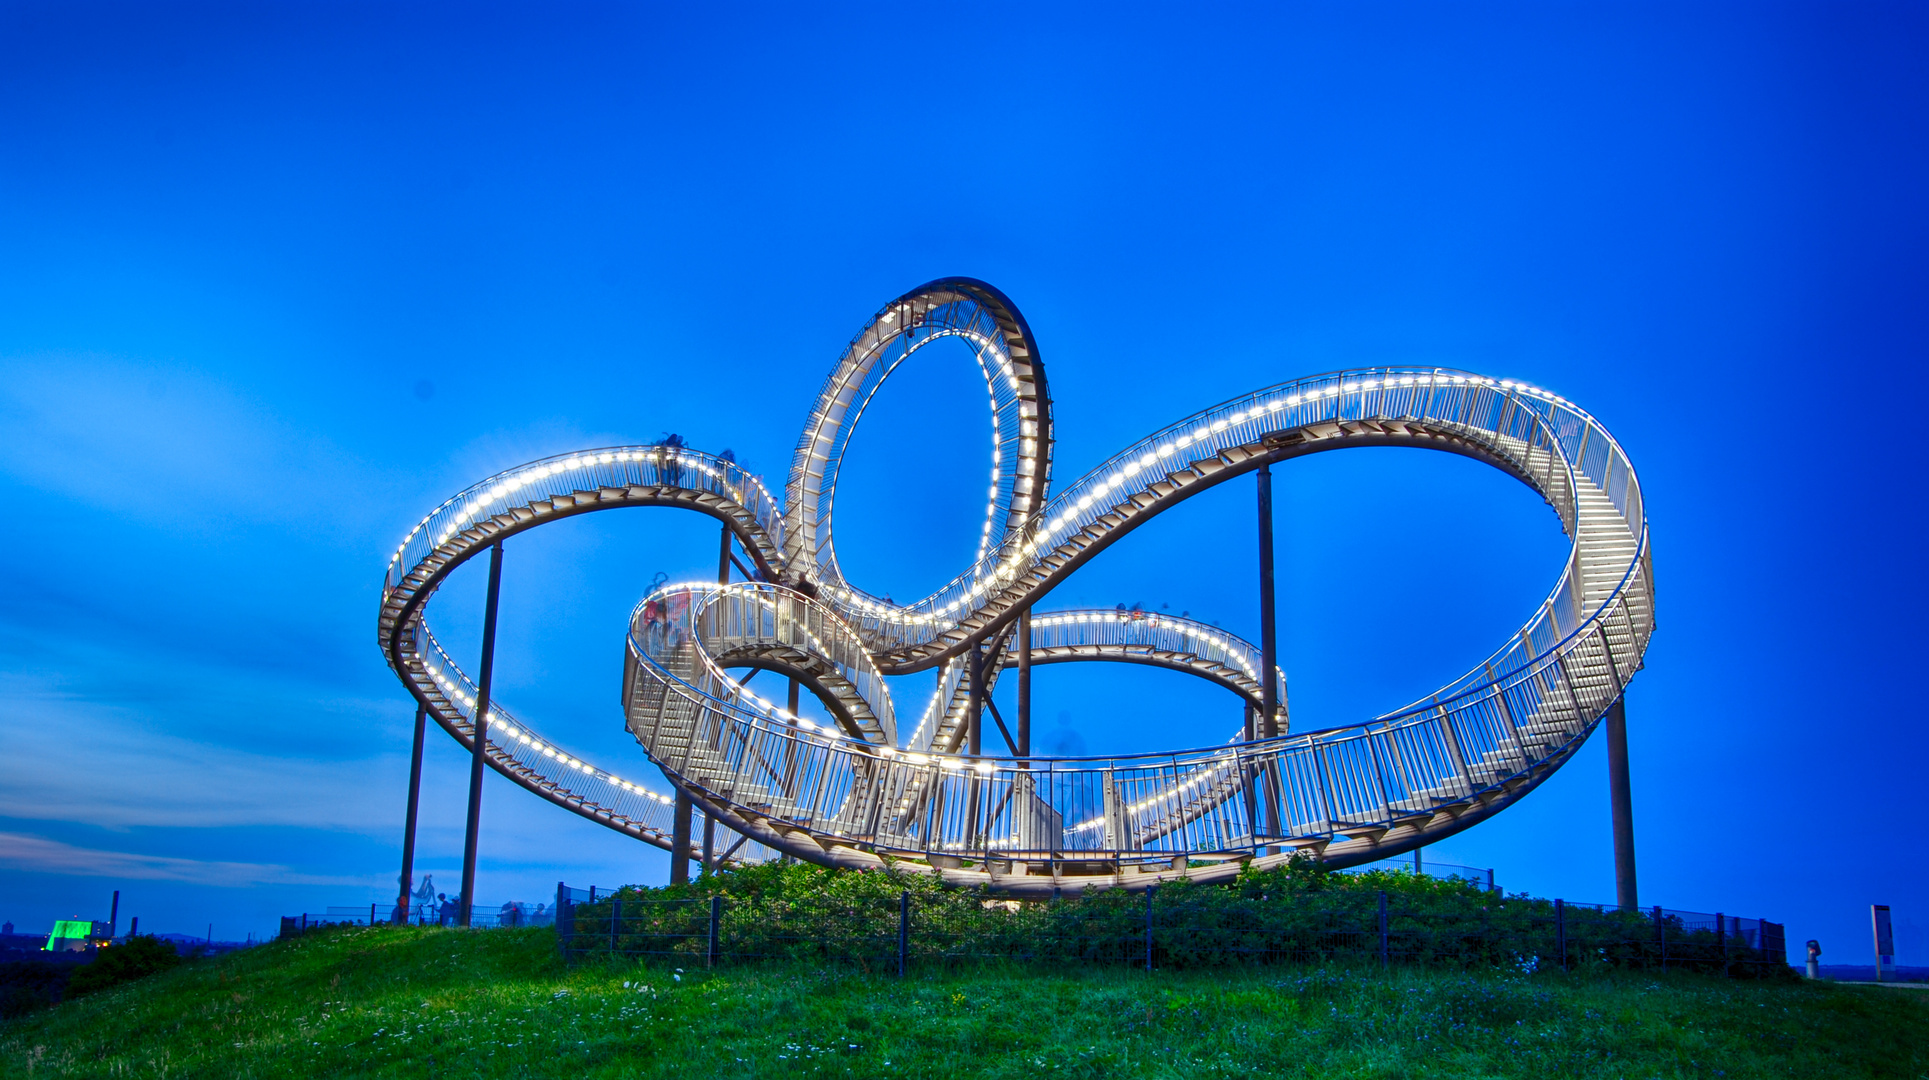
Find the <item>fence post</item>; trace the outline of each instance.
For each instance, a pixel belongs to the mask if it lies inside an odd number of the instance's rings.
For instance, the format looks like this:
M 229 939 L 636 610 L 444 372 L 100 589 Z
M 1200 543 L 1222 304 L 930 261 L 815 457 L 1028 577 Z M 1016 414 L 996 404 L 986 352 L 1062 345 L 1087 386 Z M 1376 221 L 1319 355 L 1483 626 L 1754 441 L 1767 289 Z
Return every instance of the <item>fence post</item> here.
M 618 955 L 618 938 L 621 907 L 621 898 L 613 898 L 609 932 L 609 950 L 612 956 Z
M 1378 896 L 1378 915 L 1379 957 L 1383 967 L 1388 966 L 1389 960 L 1388 935 L 1388 920 L 1387 897 L 1385 891 L 1379 891 Z
M 373 927 L 376 923 L 376 904 L 372 902 L 368 926 Z
M 305 935 L 307 924 L 307 915 L 305 912 L 301 917 L 301 933 L 303 937 Z
M 1662 909 L 1658 904 L 1653 909 L 1653 917 L 1659 950 L 1661 970 L 1665 971 L 1667 967 L 1667 957 L 1664 919 Z
M 714 895 L 710 898 L 706 960 L 706 966 L 714 968 L 720 960 L 720 923 L 723 900 L 722 895 Z
M 1560 969 L 1564 972 L 1568 971 L 1567 942 L 1565 927 L 1565 919 L 1564 900 L 1557 898 L 1554 902 L 1556 945 L 1557 956 Z
M 573 920 L 567 918 L 565 911 L 567 900 L 567 887 L 563 881 L 557 882 L 556 899 L 552 909 L 552 921 L 558 941 L 559 952 L 564 960 L 568 959 L 568 942 L 573 925 Z
M 1153 904 L 1156 887 L 1148 887 L 1145 892 L 1146 899 L 1145 910 L 1145 969 L 1149 974 L 1153 969 L 1153 950 L 1154 946 L 1153 927 Z
M 901 979 L 906 973 L 908 964 L 909 913 L 910 907 L 908 889 L 900 892 L 898 934 L 897 945 L 898 975 Z
M 1772 924 L 1764 918 L 1758 920 L 1759 926 L 1757 938 L 1762 956 L 1757 962 L 1756 970 L 1760 972 L 1762 963 L 1786 964 L 1786 951 L 1785 924 Z M 1782 958 L 1778 962 L 1772 958 L 1778 955 Z M 1774 929 L 1771 942 L 1771 925 Z
M 1728 978 L 1728 916 L 1722 912 L 1715 912 L 1715 949 L 1721 950 L 1721 978 Z

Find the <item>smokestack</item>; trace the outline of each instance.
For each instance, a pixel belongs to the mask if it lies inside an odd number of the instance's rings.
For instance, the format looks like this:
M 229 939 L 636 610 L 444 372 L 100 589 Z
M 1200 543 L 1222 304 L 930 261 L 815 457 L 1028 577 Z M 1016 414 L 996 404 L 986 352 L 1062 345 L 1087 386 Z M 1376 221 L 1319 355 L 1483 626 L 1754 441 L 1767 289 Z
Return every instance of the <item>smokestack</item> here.
M 109 939 L 117 937 L 118 919 L 119 890 L 114 890 L 110 915 L 110 928 Z

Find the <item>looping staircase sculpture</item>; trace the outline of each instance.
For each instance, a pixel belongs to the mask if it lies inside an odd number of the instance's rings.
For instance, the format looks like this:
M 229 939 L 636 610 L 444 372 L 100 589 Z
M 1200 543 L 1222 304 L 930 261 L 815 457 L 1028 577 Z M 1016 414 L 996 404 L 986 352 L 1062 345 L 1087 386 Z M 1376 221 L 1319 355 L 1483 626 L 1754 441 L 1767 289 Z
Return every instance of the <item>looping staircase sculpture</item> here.
M 811 411 L 780 500 L 734 462 L 674 445 L 614 447 L 549 458 L 496 475 L 436 507 L 406 538 L 388 565 L 379 618 L 380 644 L 397 675 L 449 733 L 471 746 L 477 688 L 428 632 L 424 605 L 451 569 L 509 535 L 570 515 L 628 506 L 676 506 L 718 517 L 745 551 L 757 581 L 669 585 L 640 602 L 630 623 L 621 695 L 627 726 L 665 778 L 738 839 L 730 862 L 789 855 L 826 865 L 911 867 L 1024 896 L 1089 885 L 1144 887 L 1178 876 L 1214 881 L 1305 853 L 1338 867 L 1385 859 L 1467 828 L 1524 796 L 1575 753 L 1639 669 L 1654 623 L 1651 566 L 1640 488 L 1624 451 L 1590 415 L 1562 397 L 1522 383 L 1440 368 L 1372 367 L 1308 376 L 1220 404 L 1149 435 L 1051 495 L 1052 408 L 1036 346 L 1018 310 L 992 286 L 962 278 L 932 282 L 884 306 L 846 348 Z M 1482 663 L 1426 699 L 1362 724 L 1289 732 L 1282 674 L 1274 670 L 1280 736 L 1189 750 L 1102 758 L 1005 757 L 963 753 L 972 665 L 988 688 L 1015 661 L 1018 618 L 1079 566 L 1144 521 L 1204 489 L 1267 465 L 1324 450 L 1393 445 L 1447 450 L 1510 473 L 1548 501 L 1573 545 L 1563 574 L 1523 627 Z M 984 375 L 994 424 L 991 483 L 977 562 L 928 597 L 903 605 L 855 587 L 837 561 L 832 528 L 837 474 L 856 423 L 891 371 L 918 351 L 945 339 L 964 344 Z M 1031 662 L 1118 661 L 1154 664 L 1206 677 L 1260 707 L 1260 650 L 1214 627 L 1151 612 L 1039 611 L 1031 617 Z M 484 752 L 498 772 L 574 812 L 658 846 L 669 846 L 671 797 L 566 752 L 493 703 Z M 756 694 L 731 668 L 766 668 L 796 679 L 823 703 L 833 722 L 820 725 Z M 884 677 L 935 669 L 938 684 L 916 723 L 899 723 Z

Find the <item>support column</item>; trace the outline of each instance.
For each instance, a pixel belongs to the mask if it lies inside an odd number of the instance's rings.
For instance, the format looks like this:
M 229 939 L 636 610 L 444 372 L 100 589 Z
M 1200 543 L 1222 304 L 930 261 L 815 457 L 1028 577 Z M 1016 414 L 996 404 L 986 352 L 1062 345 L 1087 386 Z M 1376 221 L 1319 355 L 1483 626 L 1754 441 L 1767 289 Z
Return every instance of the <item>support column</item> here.
M 1277 654 L 1272 481 L 1269 465 L 1262 465 L 1257 472 L 1258 512 L 1258 551 L 1262 700 L 1260 726 L 1261 737 L 1271 738 L 1277 735 Z
M 969 649 L 967 677 L 969 681 L 966 719 L 967 731 L 967 753 L 975 758 L 981 753 L 982 716 L 984 695 L 983 690 L 985 664 L 983 654 L 979 647 L 974 645 Z
M 1020 616 L 1018 628 L 1019 641 L 1017 703 L 1017 748 L 1019 756 L 1028 757 L 1031 752 L 1031 740 L 1032 618 L 1031 611 L 1028 607 Z
M 672 885 L 689 883 L 690 860 L 693 855 L 691 834 L 693 805 L 688 795 L 679 790 L 674 794 L 670 879 Z M 721 585 L 729 584 L 732 533 L 727 522 L 721 528 L 717 582 Z M 711 870 L 714 849 L 714 821 L 707 812 L 705 816 L 701 856 L 701 865 L 704 872 Z
M 1257 836 L 1260 826 L 1257 814 L 1259 802 L 1255 792 L 1253 773 L 1248 769 L 1246 781 L 1243 785 L 1243 806 L 1248 830 L 1253 836 Z M 1256 709 L 1250 703 L 1243 707 L 1243 741 L 1248 744 L 1254 741 Z
M 796 678 L 788 679 L 787 709 L 792 719 L 786 721 L 786 725 L 791 729 L 790 736 L 785 742 L 784 755 L 785 765 L 781 789 L 786 796 L 795 800 L 796 794 L 795 784 L 798 750 L 796 735 L 799 700 L 799 683 Z
M 706 813 L 704 818 L 701 865 L 704 873 L 708 874 L 714 872 L 715 832 L 715 820 L 710 814 Z
M 985 657 L 980 646 L 974 645 L 969 648 L 968 664 L 969 691 L 966 717 L 967 729 L 967 753 L 974 761 L 982 754 L 982 718 L 984 698 Z M 976 832 L 981 804 L 979 774 L 973 769 L 967 773 L 966 782 L 968 792 L 965 843 L 967 850 L 974 848 L 978 838 Z
M 418 703 L 415 715 L 414 734 L 405 819 L 405 830 L 396 923 L 407 924 L 411 906 L 413 860 L 418 819 L 421 768 L 425 737 L 426 707 Z
M 1269 465 L 1263 465 L 1257 470 L 1259 596 L 1261 640 L 1261 705 L 1258 736 L 1270 740 L 1278 735 L 1276 605 L 1275 589 L 1272 479 Z M 1265 815 L 1267 834 L 1277 835 L 1279 831 L 1279 790 L 1276 761 L 1269 759 L 1264 768 L 1266 783 Z
M 1622 911 L 1639 910 L 1627 740 L 1623 699 L 1616 699 L 1605 717 L 1608 739 L 1608 753 L 1617 903 Z
M 673 804 L 673 816 L 670 876 L 669 880 L 672 885 L 687 884 L 689 880 L 689 866 L 691 851 L 692 803 L 688 795 L 678 789 Z
M 477 681 L 476 705 L 473 710 L 472 751 L 459 916 L 459 925 L 471 926 L 481 804 L 491 690 L 502 559 L 502 540 L 497 540 L 491 547 L 490 565 L 486 596 L 481 658 Z

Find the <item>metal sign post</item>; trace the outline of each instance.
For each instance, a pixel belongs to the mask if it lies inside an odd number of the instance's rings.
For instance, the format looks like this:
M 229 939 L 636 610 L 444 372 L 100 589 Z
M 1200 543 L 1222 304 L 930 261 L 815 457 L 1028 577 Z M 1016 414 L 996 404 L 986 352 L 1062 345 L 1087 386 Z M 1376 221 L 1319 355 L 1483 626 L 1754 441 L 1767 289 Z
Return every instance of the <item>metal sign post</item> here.
M 1876 982 L 1882 982 L 1884 969 L 1894 970 L 1894 950 L 1890 905 L 1871 905 L 1876 957 Z

